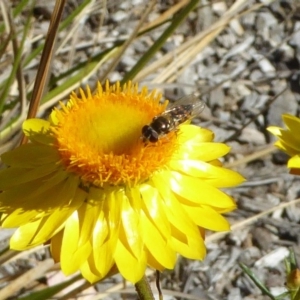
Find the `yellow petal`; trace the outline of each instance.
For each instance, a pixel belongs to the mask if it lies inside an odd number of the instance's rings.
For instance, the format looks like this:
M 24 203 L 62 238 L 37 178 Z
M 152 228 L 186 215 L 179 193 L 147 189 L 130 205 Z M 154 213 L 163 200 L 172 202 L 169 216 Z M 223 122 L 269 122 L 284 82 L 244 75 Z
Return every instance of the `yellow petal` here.
M 161 272 L 162 272 L 166 269 L 162 264 L 161 265 L 153 255 L 152 257 L 152 254 L 146 247 L 145 250 L 147 258 L 147 263 L 150 268 L 157 270 Z
M 144 184 L 140 186 L 140 191 L 143 201 L 144 206 L 142 208 L 147 217 L 160 232 L 164 236 L 166 240 L 170 238 L 171 232 L 170 225 L 164 211 L 163 199 L 161 197 L 157 189 L 148 184 Z
M 168 245 L 165 239 L 161 235 L 157 229 L 150 221 L 147 216 L 142 213 L 141 216 L 141 222 L 142 230 L 144 231 L 145 245 L 149 251 L 153 256 L 160 264 L 166 268 L 171 269 L 173 268 L 176 260 L 176 253 Z
M 29 119 L 24 121 L 22 127 L 24 134 L 28 137 L 29 137 L 30 141 L 39 143 L 47 145 L 52 145 L 55 141 L 54 139 L 48 132 L 50 128 L 50 123 L 47 121 L 40 119 Z
M 179 229 L 175 227 L 173 227 L 172 232 L 172 237 L 169 243 L 172 248 L 177 252 L 183 256 L 190 259 L 198 259 L 203 260 L 206 255 L 206 247 L 202 238 L 199 232 L 198 233 L 196 238 L 193 236 L 188 235 L 190 234 L 186 234 Z
M 210 161 L 216 159 L 225 155 L 230 151 L 230 147 L 222 143 L 206 143 L 200 142 L 200 143 L 190 141 L 192 142 L 187 142 L 184 144 L 182 144 L 178 151 L 174 156 L 175 159 L 181 159 L 185 158 L 186 159 L 190 158 L 191 159 L 195 159 L 205 161 Z
M 94 273 L 93 271 L 94 271 L 89 264 L 89 261 L 86 261 L 81 265 L 80 270 L 81 272 L 83 277 L 88 281 L 91 283 L 94 283 L 102 279 L 103 279 L 103 277 L 99 275 Z
M 145 273 L 145 270 L 147 265 L 147 261 L 146 256 L 144 250 L 137 258 L 130 250 L 130 249 L 121 242 L 119 241 L 116 248 L 115 256 L 115 260 L 119 271 L 125 279 L 131 281 L 129 282 L 135 283 L 141 279 Z
M 119 203 L 120 197 L 113 192 L 106 195 L 106 200 L 101 202 L 102 209 L 95 226 L 93 238 L 93 244 L 92 244 L 94 256 L 95 265 L 99 273 L 104 276 L 108 273 L 114 263 L 114 259 L 113 259 L 116 247 L 118 240 L 120 225 L 121 216 L 120 211 L 121 206 L 122 208 L 122 203 Z
M 16 210 L 2 218 L 1 221 L 1 226 L 4 228 L 12 228 L 21 226 L 26 224 L 26 223 L 35 221 L 48 214 L 45 212 L 40 212 L 35 210 L 25 211 L 22 209 L 16 209 Z
M 48 131 L 50 127 L 50 123 L 47 121 L 42 119 L 32 118 L 33 119 L 28 119 L 23 122 L 22 128 L 25 134 L 29 137 L 32 132 L 37 133 L 44 132 L 44 133 Z
M 293 156 L 298 154 L 299 152 L 300 151 L 294 148 L 292 147 L 294 146 L 290 146 L 283 140 L 279 140 L 277 141 L 273 144 L 281 150 L 285 152 L 290 156 Z
M 300 137 L 299 139 L 293 130 L 293 132 L 276 127 L 275 127 L 272 126 L 267 128 L 268 130 L 269 131 L 280 139 L 280 141 L 285 143 L 288 147 L 293 149 L 298 152 L 300 151 Z
M 65 220 L 65 215 L 60 213 L 59 217 L 61 217 L 60 219 L 56 219 L 48 217 L 45 217 L 34 222 L 28 223 L 24 225 L 19 227 L 13 235 L 10 241 L 10 248 L 16 250 L 25 250 L 44 243 L 51 238 L 54 234 L 60 230 L 60 227 Z M 58 217 L 56 213 L 54 217 Z
M 6 190 L 18 185 L 32 181 L 41 178 L 50 174 L 56 170 L 57 170 L 57 165 L 56 165 L 52 163 L 51 164 L 47 164 L 34 168 L 17 168 L 13 167 L 1 170 L 0 173 L 0 190 Z
M 184 144 L 188 141 L 192 141 L 200 143 L 201 142 L 210 142 L 212 141 L 214 137 L 214 133 L 208 129 L 202 128 L 198 126 L 188 124 L 184 124 L 179 127 L 178 139 L 180 144 Z
M 27 144 L 19 147 L 10 151 L 5 153 L 1 156 L 2 162 L 9 166 L 28 168 L 39 166 L 47 164 L 52 163 L 54 164 L 60 160 L 58 153 L 52 147 L 44 145 L 31 144 Z M 39 155 L 42 153 L 44 155 Z
M 184 205 L 184 207 L 187 212 L 192 220 L 199 226 L 210 230 L 217 231 L 225 231 L 230 230 L 230 225 L 228 221 L 226 219 L 213 209 L 211 207 L 203 205 L 199 207 L 193 206 Z
M 18 189 L 14 189 L 8 190 L 0 194 L 0 206 L 3 211 L 9 211 L 16 206 L 28 210 L 36 210 L 40 209 L 49 213 L 56 208 L 68 205 L 77 189 L 79 179 L 71 176 L 66 179 L 66 173 L 61 172 L 56 174 L 51 178 L 48 181 L 44 179 L 43 184 L 38 180 L 23 184 L 20 184 Z
M 234 209 L 235 205 L 231 197 L 200 179 L 184 175 L 177 172 L 164 171 L 159 174 L 161 180 L 171 187 L 172 191 L 181 197 L 181 202 L 185 199 L 194 203 L 208 205 L 216 207 L 225 208 L 229 207 Z M 165 176 L 161 176 L 162 173 Z
M 79 236 L 78 245 L 79 247 L 86 244 L 87 242 L 91 243 L 91 239 L 97 219 L 100 213 L 101 207 L 102 206 L 96 205 L 91 203 L 91 201 L 85 201 L 78 210 L 78 215 L 80 227 L 79 230 L 80 231 Z
M 174 170 L 183 172 L 188 175 L 193 177 L 197 177 L 203 180 L 213 186 L 218 188 L 227 187 L 231 187 L 239 184 L 245 180 L 240 174 L 234 171 L 221 167 L 217 167 L 205 162 L 196 160 L 182 160 L 174 161 L 174 160 L 169 163 L 170 168 Z
M 170 239 L 168 242 L 174 251 L 179 253 L 184 256 L 188 258 L 195 259 L 203 259 L 206 252 L 204 243 L 202 238 L 200 235 L 197 227 L 188 216 L 183 207 L 178 201 L 169 187 L 159 177 L 155 176 L 152 180 L 154 185 L 158 188 L 162 196 L 164 202 L 166 215 L 171 225 L 171 230 L 172 234 Z
M 78 248 L 79 243 L 80 231 L 80 227 L 77 212 L 74 212 L 71 217 L 69 217 L 66 223 L 64 228 L 62 241 L 61 248 L 60 259 L 62 271 L 67 275 L 72 274 L 77 271 L 80 267 L 87 259 L 92 249 L 91 246 L 88 250 L 88 246 L 87 242 L 82 248 Z
M 18 228 L 14 235 L 11 239 L 10 245 L 12 249 L 18 250 L 27 249 L 34 246 L 44 243 L 57 233 L 61 228 L 61 227 L 73 212 L 75 210 L 80 206 L 82 202 L 82 198 L 77 196 L 68 207 L 63 208 L 60 210 L 56 210 L 50 215 L 42 218 L 38 220 L 24 225 Z
M 293 156 L 293 157 L 289 159 L 287 166 L 289 168 L 294 168 L 299 169 L 300 167 L 300 155 L 297 155 Z
M 61 249 L 63 234 L 63 230 L 62 230 L 57 233 L 51 238 L 50 248 L 52 256 L 55 262 L 60 262 Z
M 106 275 L 114 264 L 114 255 L 116 247 L 116 243 L 114 239 L 112 241 L 108 239 L 100 246 L 96 248 L 95 247 L 95 242 L 93 245 L 93 256 L 95 263 L 95 267 L 96 269 L 102 277 L 106 276 Z
M 153 182 L 153 186 L 157 188 L 162 197 L 165 208 L 166 216 L 172 227 L 174 227 L 185 235 L 197 239 L 199 238 L 199 233 L 196 225 L 192 221 L 177 198 L 171 190 L 169 185 L 164 182 L 165 176 L 164 172 L 162 172 L 153 177 L 150 183 Z
M 282 136 L 281 135 L 281 133 L 283 129 L 279 127 L 275 126 L 270 126 L 266 129 L 274 135 L 278 137 Z
M 300 119 L 298 117 L 288 114 L 283 114 L 282 117 L 283 120 L 288 129 L 293 132 L 298 132 L 300 127 Z M 299 137 L 298 140 L 300 141 Z M 297 138 L 297 137 L 298 136 L 294 137 Z
M 127 246 L 129 251 L 137 258 L 143 255 L 143 233 L 140 228 L 140 224 L 139 219 L 140 219 L 140 215 L 139 211 L 136 211 L 135 207 L 130 205 L 129 199 L 124 195 L 125 199 L 121 202 L 123 203 L 121 211 L 122 211 L 121 215 L 122 223 L 120 229 L 120 234 L 119 238 L 122 243 Z

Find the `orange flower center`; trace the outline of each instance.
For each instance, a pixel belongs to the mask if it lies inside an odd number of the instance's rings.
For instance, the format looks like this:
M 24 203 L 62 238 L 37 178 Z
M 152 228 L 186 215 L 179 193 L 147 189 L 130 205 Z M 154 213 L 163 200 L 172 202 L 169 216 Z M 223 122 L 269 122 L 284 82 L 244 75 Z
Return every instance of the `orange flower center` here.
M 145 87 L 140 93 L 137 86 L 130 83 L 121 88 L 119 84 L 110 87 L 107 82 L 105 91 L 98 85 L 97 93 L 93 96 L 88 88 L 86 95 L 81 89 L 81 98 L 72 93 L 70 100 L 66 106 L 62 104 L 62 110 L 55 110 L 52 117 L 54 121 L 51 127 L 52 132 L 57 142 L 57 147 L 61 156 L 62 162 L 66 169 L 79 175 L 84 184 L 97 186 L 112 185 L 134 185 L 146 180 L 156 171 L 164 167 L 176 149 L 176 133 L 172 132 L 155 143 L 145 143 L 141 137 L 141 130 L 144 125 L 151 123 L 152 118 L 164 111 L 166 106 L 159 103 L 160 97 L 153 92 L 149 94 Z

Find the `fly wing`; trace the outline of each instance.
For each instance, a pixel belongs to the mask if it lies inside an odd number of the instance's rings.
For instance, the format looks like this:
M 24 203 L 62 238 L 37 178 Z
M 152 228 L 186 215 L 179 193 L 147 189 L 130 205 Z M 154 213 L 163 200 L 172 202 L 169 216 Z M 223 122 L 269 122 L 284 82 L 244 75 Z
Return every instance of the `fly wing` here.
M 199 99 L 199 97 L 194 94 L 190 94 L 183 97 L 178 100 L 175 101 L 175 102 L 168 106 L 166 112 L 175 110 L 173 109 L 177 107 L 182 107 L 185 111 L 189 112 L 189 118 L 193 118 L 200 114 L 204 109 L 205 107 L 205 103 Z

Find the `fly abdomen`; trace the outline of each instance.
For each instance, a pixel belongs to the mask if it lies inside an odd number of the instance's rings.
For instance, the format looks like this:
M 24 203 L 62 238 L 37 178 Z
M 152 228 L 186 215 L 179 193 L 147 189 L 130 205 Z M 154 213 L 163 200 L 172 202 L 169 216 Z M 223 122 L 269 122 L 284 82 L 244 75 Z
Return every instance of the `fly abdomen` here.
M 192 108 L 194 108 L 190 105 L 180 105 L 182 106 L 175 107 L 172 109 L 170 109 L 169 114 L 171 117 L 173 121 L 176 126 L 179 124 L 183 123 L 191 118 L 192 112 Z

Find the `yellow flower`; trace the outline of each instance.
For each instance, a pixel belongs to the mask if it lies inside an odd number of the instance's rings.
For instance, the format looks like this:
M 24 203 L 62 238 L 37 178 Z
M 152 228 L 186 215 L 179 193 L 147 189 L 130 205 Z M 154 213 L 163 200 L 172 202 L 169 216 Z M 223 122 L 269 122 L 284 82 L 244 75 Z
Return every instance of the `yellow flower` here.
M 299 134 L 300 126 L 300 119 L 292 115 L 286 114 L 282 114 L 282 118 L 287 128 L 287 129 L 280 128 L 275 126 L 268 127 L 268 131 L 280 139 L 273 144 L 286 153 L 291 157 L 288 162 L 288 168 L 291 168 L 290 173 L 293 174 L 300 175 L 300 138 Z
M 73 93 L 68 103 L 53 111 L 48 121 L 37 119 L 24 121 L 23 130 L 31 142 L 2 155 L 2 161 L 10 167 L 0 172 L 0 209 L 3 213 L 1 223 L 3 227 L 18 227 L 10 242 L 11 249 L 22 250 L 50 241 L 52 254 L 56 261 L 60 261 L 64 274 L 71 274 L 79 270 L 88 281 L 95 282 L 118 270 L 127 280 L 134 283 L 140 280 L 147 266 L 160 270 L 174 268 L 177 254 L 193 259 L 203 259 L 205 255 L 204 229 L 219 231 L 228 230 L 230 225 L 221 214 L 236 208 L 234 200 L 218 188 L 235 186 L 244 180 L 238 173 L 223 168 L 218 159 L 228 153 L 229 147 L 221 143 L 214 143 L 212 131 L 186 124 L 181 125 L 177 131 L 169 133 L 154 143 L 145 143 L 141 137 L 141 129 L 157 115 L 164 112 L 166 105 L 158 103 L 161 96 L 144 88 L 139 93 L 137 85 L 129 83 L 121 88 L 119 83 L 110 87 L 108 82 L 104 90 L 99 83 L 96 95 L 80 90 L 80 97 Z

